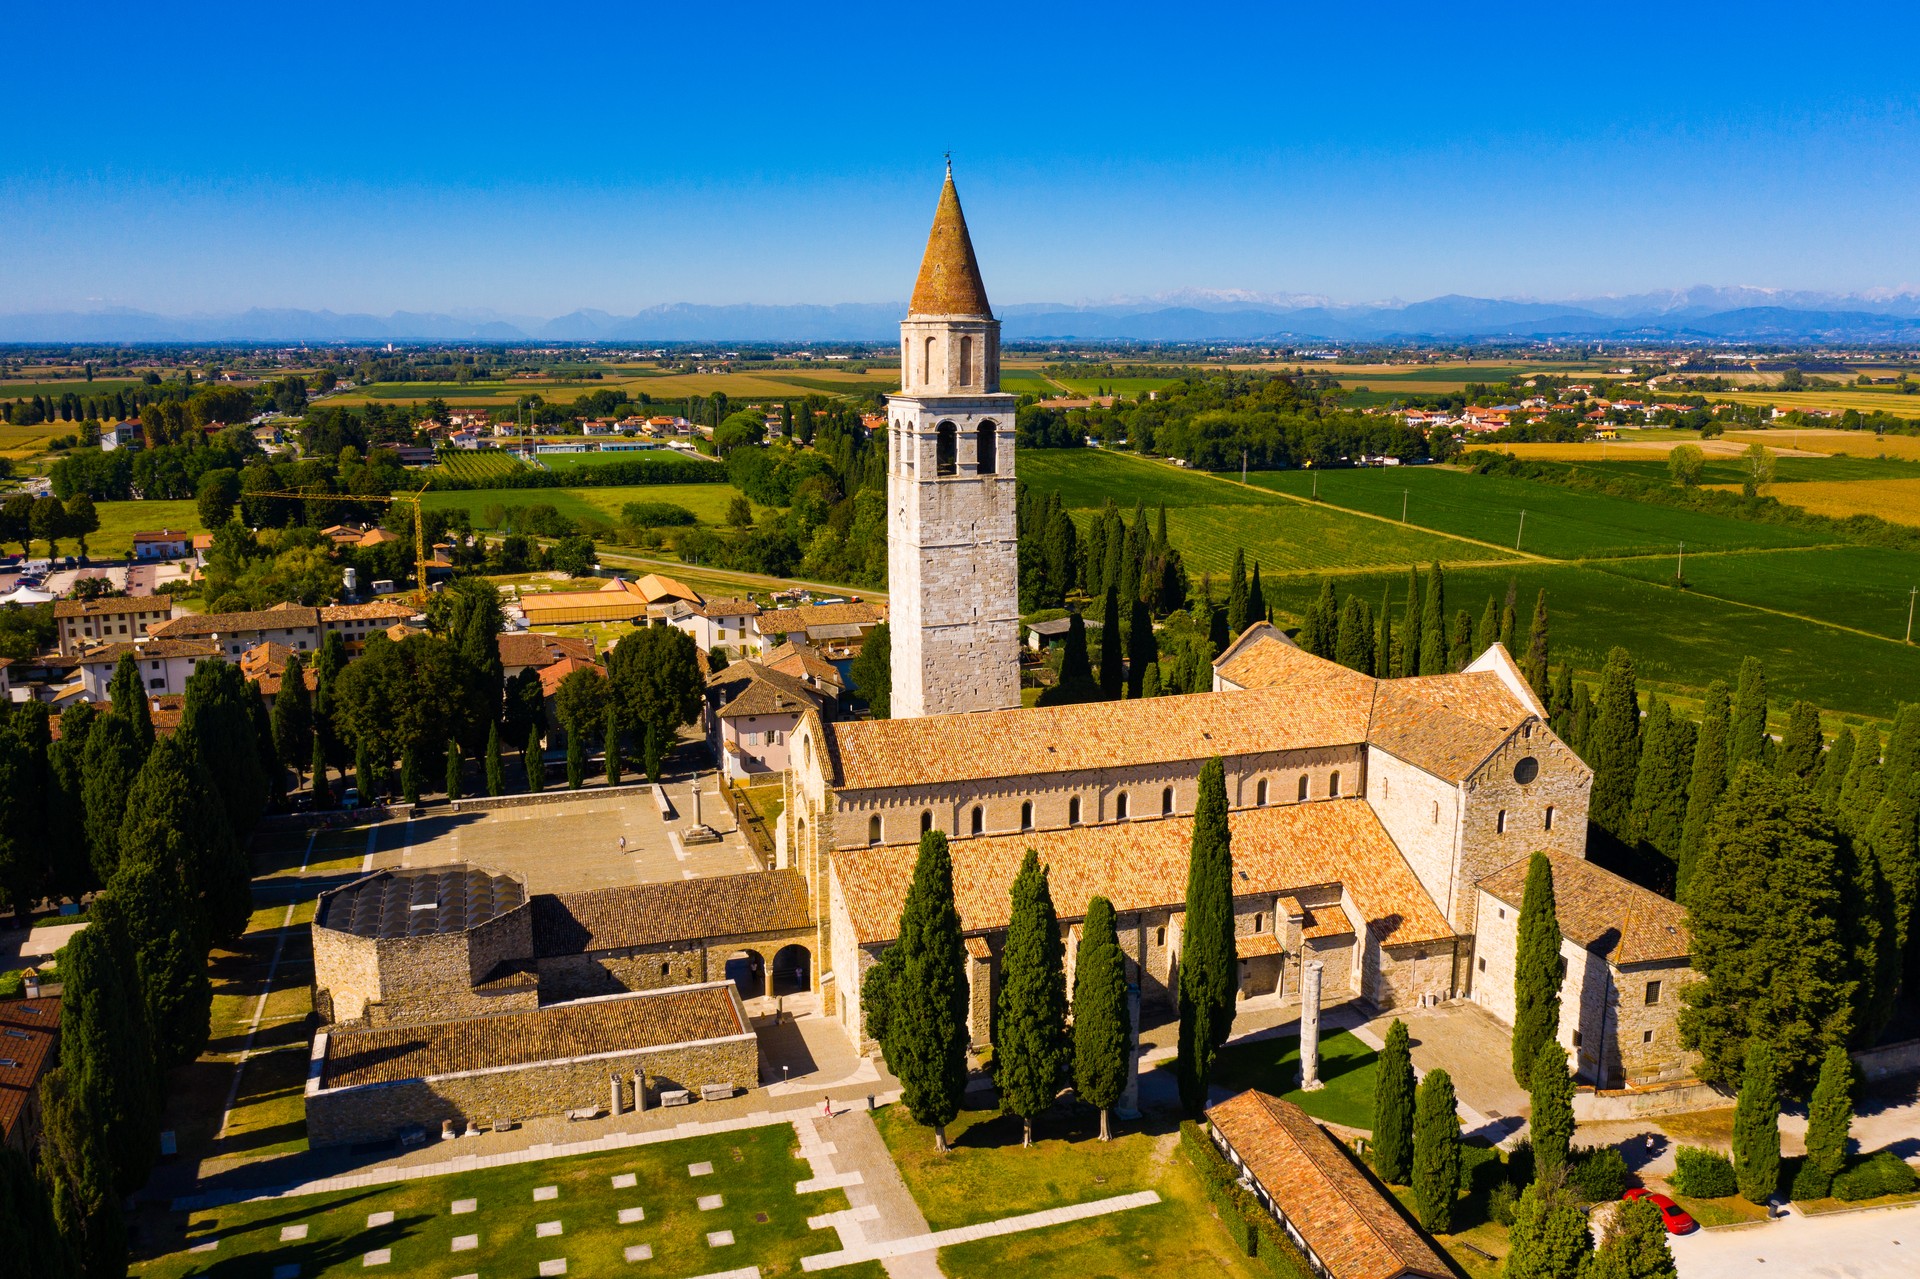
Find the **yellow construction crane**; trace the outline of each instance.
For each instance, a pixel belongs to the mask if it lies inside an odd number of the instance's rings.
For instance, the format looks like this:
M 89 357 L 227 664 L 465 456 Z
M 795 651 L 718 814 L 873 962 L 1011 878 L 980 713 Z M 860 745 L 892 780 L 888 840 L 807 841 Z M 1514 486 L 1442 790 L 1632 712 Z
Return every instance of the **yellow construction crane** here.
M 291 491 L 258 491 L 242 492 L 242 498 L 275 498 L 308 501 L 321 501 L 373 503 L 391 506 L 412 504 L 415 512 L 414 529 L 417 587 L 414 597 L 416 603 L 425 604 L 428 592 L 428 571 L 429 561 L 424 533 L 424 507 L 421 499 L 429 486 L 423 485 L 418 491 L 388 495 L 317 493 Z

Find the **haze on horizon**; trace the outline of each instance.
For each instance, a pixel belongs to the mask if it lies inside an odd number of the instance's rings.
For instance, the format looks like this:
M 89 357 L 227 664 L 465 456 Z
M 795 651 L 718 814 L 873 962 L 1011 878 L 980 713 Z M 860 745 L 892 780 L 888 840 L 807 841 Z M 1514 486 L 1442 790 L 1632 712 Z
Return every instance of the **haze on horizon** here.
M 1389 3 L 1358 21 L 1329 6 L 1244 6 L 1169 24 L 1162 8 L 1126 6 L 738 9 L 721 18 L 660 6 L 577 5 L 533 21 L 510 5 L 342 12 L 320 27 L 300 9 L 215 3 L 191 16 L 118 2 L 13 14 L 12 48 L 56 78 L 11 98 L 0 158 L 0 313 L 133 308 L 174 315 L 268 307 L 557 317 L 584 307 L 624 315 L 661 303 L 846 303 L 905 297 L 950 151 L 991 294 L 997 306 L 1234 291 L 1364 302 L 1458 294 L 1562 300 L 1712 285 L 1849 293 L 1919 289 L 1920 70 L 1875 52 L 1907 47 L 1920 28 L 1912 5 L 1805 24 L 1805 10 L 1761 3 L 1686 14 L 1655 4 L 1617 7 L 1600 20 L 1518 5 L 1484 5 L 1474 14 Z

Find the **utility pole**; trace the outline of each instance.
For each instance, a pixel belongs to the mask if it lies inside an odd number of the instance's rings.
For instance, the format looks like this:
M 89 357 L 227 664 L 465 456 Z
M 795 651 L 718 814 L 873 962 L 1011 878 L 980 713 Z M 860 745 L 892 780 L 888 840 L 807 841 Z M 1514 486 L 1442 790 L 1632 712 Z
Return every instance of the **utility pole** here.
M 1408 507 L 1408 497 L 1410 490 L 1403 488 L 1403 506 L 1402 521 L 1403 525 L 1407 521 Z
M 1248 450 L 1243 447 L 1243 458 L 1241 482 L 1244 486 L 1246 483 L 1248 456 Z
M 1912 630 L 1913 626 L 1915 598 L 1920 595 L 1920 587 L 1910 588 L 1910 606 L 1905 641 L 1908 645 L 1912 645 Z
M 1317 470 L 1314 470 L 1312 478 L 1312 499 L 1317 501 Z
M 1676 569 L 1676 581 L 1680 582 L 1684 580 L 1683 572 L 1684 566 L 1684 542 L 1679 543 L 1679 552 Z
M 1526 512 L 1523 508 L 1520 513 L 1519 528 L 1516 537 L 1516 548 L 1517 553 L 1521 548 L 1521 543 L 1524 533 L 1524 523 Z

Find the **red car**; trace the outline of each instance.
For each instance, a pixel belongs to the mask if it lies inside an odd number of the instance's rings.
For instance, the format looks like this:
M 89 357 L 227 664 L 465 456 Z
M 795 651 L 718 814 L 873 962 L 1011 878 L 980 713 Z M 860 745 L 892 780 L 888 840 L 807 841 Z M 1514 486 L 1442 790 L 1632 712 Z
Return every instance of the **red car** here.
M 1698 1228 L 1694 1219 L 1668 1196 L 1642 1188 L 1633 1188 L 1625 1192 L 1623 1199 L 1630 1201 L 1643 1199 L 1652 1203 L 1660 1212 L 1668 1234 L 1684 1235 Z

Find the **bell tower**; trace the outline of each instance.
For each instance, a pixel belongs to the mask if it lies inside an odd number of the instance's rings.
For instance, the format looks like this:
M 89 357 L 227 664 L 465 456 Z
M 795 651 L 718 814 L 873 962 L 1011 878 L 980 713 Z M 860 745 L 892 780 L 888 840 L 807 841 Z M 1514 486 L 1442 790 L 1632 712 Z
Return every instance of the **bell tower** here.
M 930 236 L 901 333 L 901 393 L 889 398 L 889 576 L 893 715 L 896 719 L 1020 706 L 1014 439 L 1016 396 L 999 391 L 999 323 L 992 315 L 949 164 Z

